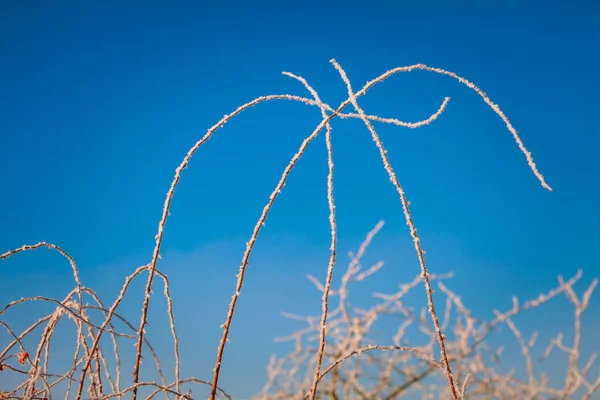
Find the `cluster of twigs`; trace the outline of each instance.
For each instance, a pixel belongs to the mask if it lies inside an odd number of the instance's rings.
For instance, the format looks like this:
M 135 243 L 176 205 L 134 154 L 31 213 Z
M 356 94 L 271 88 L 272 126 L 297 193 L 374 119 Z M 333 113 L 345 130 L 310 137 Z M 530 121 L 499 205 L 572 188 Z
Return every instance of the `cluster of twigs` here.
M 442 283 L 454 274 L 428 275 L 446 297 L 445 308 L 441 328 L 447 336 L 444 343 L 456 384 L 455 390 L 460 399 L 589 399 L 600 387 L 600 375 L 593 380 L 588 379 L 597 354 L 590 355 L 583 367 L 579 367 L 582 333 L 581 318 L 588 305 L 597 282 L 595 278 L 580 297 L 573 288 L 583 275 L 580 269 L 568 282 L 559 277 L 558 287 L 522 303 L 514 296 L 512 308 L 504 312 L 494 311 L 496 317 L 490 321 L 478 320 L 463 304 L 460 297 Z M 372 238 L 382 226 L 381 221 L 369 234 L 356 253 L 349 252 L 350 262 L 336 289 L 330 289 L 330 297 L 337 297 L 337 307 L 330 312 L 327 325 L 327 337 L 323 359 L 327 366 L 318 378 L 319 383 L 316 399 L 393 399 L 402 397 L 430 399 L 452 398 L 446 389 L 444 365 L 433 357 L 438 336 L 435 328 L 427 318 L 425 308 L 416 309 L 408 304 L 407 294 L 424 280 L 418 275 L 410 282 L 400 285 L 397 292 L 389 294 L 373 293 L 377 303 L 367 308 L 349 304 L 350 285 L 363 281 L 380 270 L 383 265 L 381 261 L 368 268 L 363 268 L 361 259 Z M 301 316 L 284 312 L 283 317 L 302 322 L 305 326 L 287 337 L 276 338 L 280 342 L 292 342 L 294 350 L 283 357 L 272 356 L 267 369 L 268 381 L 256 398 L 265 400 L 288 399 L 304 399 L 310 391 L 319 348 L 320 316 Z M 559 332 L 545 349 L 537 349 L 536 342 L 538 333 L 534 332 L 527 341 L 514 322 L 514 317 L 544 305 L 559 295 L 565 295 L 574 306 L 574 327 L 572 343 L 563 344 L 563 333 Z M 497 333 L 501 325 L 506 325 L 517 340 L 526 366 L 524 375 L 517 373 L 514 368 L 507 370 L 502 359 L 503 347 L 495 347 L 488 339 L 492 333 Z M 566 353 L 569 361 L 564 369 L 566 378 L 563 382 L 551 380 L 543 368 L 548 357 L 556 350 Z M 395 318 L 397 328 L 387 345 L 383 345 L 375 323 L 383 318 Z M 321 293 L 326 289 L 316 277 L 309 275 L 309 279 Z M 531 353 L 535 351 L 541 354 L 536 359 Z M 422 344 L 409 346 L 410 341 Z
M 388 348 L 399 350 L 403 349 L 429 361 L 432 369 L 440 369 L 447 382 L 447 392 L 455 400 L 462 396 L 458 383 L 464 370 L 458 367 L 456 343 L 447 344 L 444 333 L 445 323 L 440 324 L 433 301 L 431 281 L 439 278 L 428 273 L 420 242 L 405 193 L 389 161 L 385 147 L 372 122 L 387 123 L 410 128 L 417 128 L 428 124 L 438 118 L 446 108 L 449 98 L 445 98 L 438 110 L 427 119 L 417 122 L 405 122 L 398 119 L 367 115 L 358 104 L 358 98 L 375 85 L 397 73 L 423 70 L 451 77 L 476 92 L 502 119 L 526 158 L 532 171 L 544 188 L 551 191 L 517 133 L 501 110 L 477 86 L 452 72 L 419 64 L 393 69 L 366 83 L 362 89 L 355 92 L 345 72 L 335 60 L 330 60 L 347 87 L 348 98 L 335 109 L 321 101 L 317 93 L 304 78 L 288 73 L 284 74 L 299 81 L 309 91 L 313 98 L 283 94 L 259 97 L 241 106 L 221 119 L 190 149 L 177 169 L 166 197 L 156 236 L 156 242 L 150 263 L 140 267 L 127 278 L 118 296 L 109 307 L 105 307 L 95 292 L 80 281 L 75 261 L 61 248 L 52 244 L 41 243 L 12 250 L 0 255 L 0 259 L 6 259 L 21 252 L 44 247 L 57 251 L 69 260 L 74 273 L 75 287 L 63 300 L 39 297 L 18 300 L 10 303 L 0 313 L 0 318 L 7 309 L 31 301 L 54 302 L 57 306 L 53 313 L 37 321 L 21 333 L 14 332 L 6 321 L 0 322 L 14 339 L 0 355 L 1 369 L 9 369 L 22 374 L 25 379 L 21 385 L 3 393 L 3 397 L 28 399 L 51 398 L 53 388 L 61 382 L 67 381 L 66 398 L 73 394 L 76 399 L 81 399 L 85 390 L 92 399 L 100 399 L 130 397 L 137 399 L 139 387 L 155 387 L 149 398 L 161 393 L 174 395 L 178 398 L 191 398 L 190 394 L 181 392 L 181 385 L 186 382 L 207 383 L 211 386 L 210 400 L 215 399 L 219 393 L 228 396 L 218 388 L 219 375 L 237 302 L 240 295 L 248 262 L 260 232 L 276 199 L 286 183 L 291 171 L 314 139 L 325 129 L 328 159 L 327 196 L 330 212 L 329 218 L 331 229 L 331 253 L 322 292 L 322 310 L 315 328 L 318 334 L 318 343 L 312 360 L 309 383 L 301 388 L 303 396 L 314 400 L 324 389 L 319 384 L 326 373 L 333 371 L 331 376 L 340 377 L 338 364 L 349 358 L 347 354 L 328 369 L 323 369 L 323 361 L 331 361 L 332 351 L 328 338 L 341 338 L 341 324 L 334 318 L 340 315 L 352 339 L 333 353 L 343 356 L 338 350 L 347 350 L 357 354 L 370 351 L 355 346 L 359 345 L 365 328 L 363 319 L 351 319 L 350 312 L 345 305 L 330 315 L 329 300 L 337 250 L 337 230 L 333 189 L 333 175 L 334 169 L 331 122 L 335 117 L 360 119 L 366 126 L 380 154 L 383 166 L 398 194 L 421 269 L 417 282 L 424 283 L 428 304 L 427 310 L 433 326 L 431 332 L 440 352 L 440 360 L 433 357 L 433 341 L 429 348 L 411 349 L 396 345 Z M 242 257 L 233 295 L 229 306 L 217 352 L 213 378 L 209 383 L 193 378 L 181 379 L 177 334 L 167 276 L 157 269 L 165 227 L 174 193 L 183 171 L 196 151 L 206 143 L 218 129 L 238 114 L 262 102 L 282 99 L 319 107 L 323 119 L 304 140 L 284 170 L 260 215 Z M 156 276 L 163 280 L 173 341 L 175 365 L 175 382 L 167 383 L 162 375 L 159 359 L 154 358 L 162 382 L 140 381 L 140 369 L 144 344 L 153 353 L 145 335 L 153 282 Z M 65 316 L 73 321 L 77 331 L 77 345 L 71 369 L 61 374 L 54 374 L 49 372 L 50 339 L 59 320 Z M 117 311 L 135 277 L 148 272 L 140 321 L 136 327 L 122 317 Z M 118 342 L 125 339 L 135 340 L 136 351 L 133 373 L 133 384 L 126 388 L 121 388 L 121 371 Z M 105 357 L 106 352 L 99 343 L 106 332 L 112 340 L 115 364 L 113 373 Z M 24 347 L 23 339 L 39 326 L 43 326 L 43 333 L 35 351 Z M 564 390 L 569 394 L 573 387 L 584 384 L 576 367 L 570 369 L 569 386 Z M 128 334 L 117 332 L 113 322 L 115 318 L 124 322 L 134 333 Z M 105 317 L 101 323 L 94 324 L 87 312 L 91 309 L 100 310 Z M 11 362 L 16 356 L 21 365 L 27 364 L 28 370 L 20 369 Z M 344 113 L 344 108 L 353 105 L 355 113 Z M 400 368 L 396 362 L 386 361 L 391 369 Z M 347 280 L 356 279 L 353 266 Z M 583 307 L 587 302 L 585 295 L 578 307 Z M 578 359 L 572 355 L 570 363 L 576 365 Z M 91 299 L 95 305 L 91 306 L 84 299 Z M 473 324 L 475 320 L 465 319 L 465 323 Z M 458 368 L 455 374 L 452 370 L 453 364 Z M 573 292 L 572 301 L 578 301 Z M 566 283 L 561 290 L 566 292 Z

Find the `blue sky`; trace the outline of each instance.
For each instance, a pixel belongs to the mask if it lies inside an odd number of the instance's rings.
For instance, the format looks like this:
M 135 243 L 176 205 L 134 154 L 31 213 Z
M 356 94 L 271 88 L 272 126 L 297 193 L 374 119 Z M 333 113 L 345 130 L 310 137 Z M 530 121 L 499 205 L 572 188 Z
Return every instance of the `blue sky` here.
M 492 308 L 508 309 L 513 293 L 524 299 L 554 286 L 557 274 L 572 276 L 579 267 L 585 271 L 581 290 L 600 272 L 597 246 L 600 224 L 598 178 L 598 61 L 600 8 L 588 0 L 568 2 L 463 2 L 460 7 L 439 2 L 339 3 L 238 2 L 220 3 L 175 2 L 168 7 L 158 2 L 61 2 L 53 6 L 26 1 L 0 5 L 0 110 L 0 166 L 5 188 L 0 199 L 0 251 L 42 241 L 57 243 L 76 257 L 84 283 L 97 289 L 106 303 L 111 303 L 126 275 L 150 259 L 164 198 L 176 168 L 189 148 L 225 114 L 259 95 L 286 93 L 310 96 L 299 83 L 281 74 L 284 70 L 303 76 L 334 108 L 347 97 L 345 86 L 328 60 L 335 58 L 345 69 L 355 88 L 392 67 L 421 63 L 450 70 L 476 83 L 509 116 L 554 192 L 542 189 L 504 125 L 474 92 L 447 77 L 421 72 L 399 75 L 372 90 L 359 101 L 365 112 L 414 121 L 428 117 L 447 95 L 452 97 L 445 113 L 431 125 L 418 130 L 376 125 L 400 180 L 405 186 L 432 272 L 454 271 L 457 277 L 448 283 L 479 316 L 490 318 Z M 263 103 L 230 121 L 192 160 L 176 191 L 165 235 L 160 268 L 170 276 L 184 355 L 182 373 L 208 379 L 245 242 L 287 162 L 321 118 L 319 109 L 294 103 Z M 279 317 L 280 311 L 317 315 L 320 296 L 305 278 L 308 273 L 324 278 L 329 248 L 328 208 L 325 196 L 327 167 L 324 139 L 319 137 L 296 167 L 267 221 L 252 258 L 223 365 L 223 386 L 241 397 L 258 391 L 270 352 L 281 350 L 271 339 L 290 332 L 298 326 Z M 346 251 L 356 248 L 366 233 L 382 218 L 387 223 L 368 254 L 369 260 L 386 260 L 386 267 L 368 283 L 368 291 L 390 291 L 419 272 L 396 193 L 387 178 L 369 134 L 360 121 L 334 121 L 333 136 L 341 269 L 347 262 Z M 35 294 L 62 297 L 73 285 L 69 264 L 47 250 L 2 261 L 0 303 Z M 524 331 L 537 326 L 550 333 L 560 331 L 571 315 L 565 298 L 521 321 Z M 143 287 L 139 282 L 122 308 L 137 325 Z M 168 329 L 151 321 L 149 337 L 169 357 Z M 15 327 L 23 326 L 44 310 L 37 306 L 6 314 Z M 584 322 L 588 329 L 599 329 L 600 304 L 597 295 Z M 165 302 L 158 296 L 151 303 L 160 322 Z

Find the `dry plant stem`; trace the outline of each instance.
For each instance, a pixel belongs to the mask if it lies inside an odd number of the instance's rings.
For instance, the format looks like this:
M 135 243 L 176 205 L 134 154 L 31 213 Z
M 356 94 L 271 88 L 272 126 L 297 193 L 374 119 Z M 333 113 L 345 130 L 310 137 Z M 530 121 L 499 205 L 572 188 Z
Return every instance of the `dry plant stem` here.
M 566 285 L 561 275 L 559 279 L 561 286 L 565 287 L 565 293 L 575 307 L 574 335 L 572 347 L 569 350 L 569 369 L 562 395 L 562 398 L 567 398 L 568 394 L 577 390 L 581 381 L 580 377 L 577 377 L 579 356 L 581 340 L 581 316 L 589 304 L 589 300 L 598 282 L 595 278 L 583 295 L 582 300 L 580 300 L 573 290 L 572 285 Z M 575 383 L 576 379 L 580 382 Z
M 170 289 L 168 277 L 164 274 L 159 271 L 156 271 L 163 280 L 164 284 L 164 295 L 167 301 L 167 306 L 168 312 L 171 331 L 173 338 L 173 347 L 175 362 L 175 389 L 178 393 L 180 390 L 179 383 L 180 385 L 180 368 L 179 345 L 179 339 L 176 331 L 174 315 L 172 298 L 170 293 Z
M 57 245 L 45 242 L 40 242 L 34 245 L 24 245 L 21 247 L 11 251 L 6 252 L 0 255 L 0 259 L 6 259 L 13 255 L 21 252 L 28 251 L 36 250 L 40 248 L 45 247 L 52 250 L 56 250 L 60 254 L 68 260 L 71 266 L 76 284 L 76 290 L 78 294 L 80 307 L 79 311 L 81 314 L 82 308 L 81 309 L 82 301 L 82 295 L 81 293 L 82 283 L 79 276 L 78 268 L 72 256 L 63 249 Z
M 443 370 L 444 366 L 438 362 L 430 355 L 424 353 L 415 348 L 404 346 L 382 346 L 372 345 L 352 351 L 336 360 L 333 364 L 323 371 L 318 380 L 324 379 L 323 378 L 336 367 L 351 357 L 367 352 L 374 351 L 374 350 L 387 351 L 393 350 L 394 351 L 402 351 L 414 353 L 419 357 L 426 361 L 430 362 L 435 366 Z
M 600 374 L 599 376 L 595 383 L 582 398 L 582 400 L 590 400 L 592 395 L 598 390 L 600 389 Z
M 471 374 L 468 374 L 465 379 L 462 386 L 461 393 L 461 398 L 464 400 L 466 400 L 466 392 L 468 387 L 469 381 L 471 377 Z
M 335 203 L 333 193 L 333 177 L 334 167 L 331 136 L 331 124 L 327 121 L 326 128 L 326 143 L 328 158 L 327 195 L 329 210 L 329 220 L 331 231 L 331 235 L 330 256 L 322 299 L 322 312 L 320 324 L 320 341 L 317 356 L 317 363 L 313 383 L 311 400 L 314 400 L 319 380 L 320 372 L 325 344 L 327 314 L 328 312 L 328 302 L 337 250 L 337 228 L 335 214 Z M 323 120 L 326 120 L 328 116 L 326 111 L 317 92 L 307 82 L 304 78 L 288 73 L 285 74 L 298 80 L 307 88 L 319 105 Z
M 187 378 L 177 382 L 173 383 L 169 385 L 162 385 L 166 388 L 170 388 L 178 384 L 193 383 L 211 386 L 211 382 L 206 381 L 194 378 Z M 146 400 L 150 400 L 160 392 L 163 388 L 158 388 L 152 393 L 146 397 Z M 232 400 L 232 397 L 226 392 L 222 388 L 218 388 L 218 390 L 226 399 Z
M 357 267 L 359 268 L 360 261 L 366 250 L 375 236 L 384 225 L 384 221 L 379 221 L 375 227 L 367 234 L 365 239 L 361 244 L 356 254 L 350 254 L 351 262 L 345 275 L 343 276 L 341 285 L 339 291 L 339 298 L 340 310 L 347 325 L 350 326 L 351 322 L 347 307 L 347 302 L 348 292 L 347 287 L 350 280 L 353 276 Z
M 15 306 L 22 303 L 32 301 L 43 301 L 47 302 L 56 303 L 58 307 L 67 312 L 70 316 L 86 325 L 88 325 L 94 328 L 113 334 L 118 334 L 110 329 L 103 328 L 96 325 L 85 319 L 76 313 L 64 304 L 64 303 L 57 299 L 40 296 L 34 296 L 36 297 L 25 298 L 15 301 L 11 302 L 0 311 L 0 315 L 6 312 L 7 309 Z
M 39 248 L 45 247 L 50 249 L 55 250 L 68 260 L 73 270 L 74 277 L 78 288 L 82 287 L 81 286 L 81 281 L 79 276 L 78 269 L 74 260 L 67 252 L 60 247 L 56 245 L 49 243 L 45 242 L 41 242 L 34 245 L 24 245 L 21 247 L 11 251 L 6 252 L 0 255 L 0 259 L 6 259 L 13 255 L 21 252 L 35 250 Z
M 521 351 L 526 363 L 526 367 L 528 378 L 528 382 L 530 390 L 534 390 L 536 382 L 535 380 L 534 367 L 529 348 L 522 335 L 520 331 L 514 323 L 510 318 L 504 318 L 504 320 L 514 335 L 518 342 L 521 349 Z M 493 310 L 497 317 L 502 317 L 499 311 Z M 530 395 L 535 395 L 535 392 Z
M 115 385 L 115 390 L 120 392 L 121 384 L 120 386 L 121 372 L 121 363 L 116 335 L 112 334 L 111 336 L 113 344 L 113 353 L 115 357 L 116 381 Z M 95 300 L 98 305 L 100 310 L 102 310 L 106 318 L 108 315 L 108 310 L 106 310 L 103 303 L 94 291 L 88 288 L 83 288 L 82 290 L 90 295 Z M 114 332 L 115 330 L 114 326 L 111 321 L 109 325 Z M 108 373 L 108 367 L 105 368 L 107 375 Z M 86 308 L 90 308 L 89 306 Z
M 60 308 L 59 312 L 55 312 L 53 317 L 50 320 L 46 326 L 41 340 L 38 345 L 35 356 L 31 362 L 32 366 L 30 373 L 30 377 L 28 380 L 28 384 L 25 389 L 25 398 L 32 397 L 35 389 L 35 385 L 39 377 L 41 371 L 40 370 L 39 363 L 42 353 L 44 346 L 45 345 L 49 346 L 49 341 L 53 331 L 56 326 L 60 317 Z M 50 391 L 48 386 L 46 382 L 46 393 L 50 393 Z
M 373 127 L 358 104 L 350 82 L 345 72 L 333 58 L 331 62 L 338 71 L 346 84 L 351 102 L 356 110 L 360 115 L 371 134 L 379 150 L 385 168 L 391 181 L 400 195 L 405 217 L 412 237 L 419 261 L 427 295 L 429 312 L 436 330 L 438 342 L 440 346 L 442 361 L 446 369 L 447 377 L 451 392 L 454 400 L 458 399 L 453 378 L 444 343 L 444 338 L 435 309 L 432 294 L 432 290 L 418 234 L 411 215 L 407 199 L 403 189 L 398 180 L 387 157 L 387 152 Z
M 552 188 L 547 184 L 543 175 L 539 172 L 531 154 L 527 149 L 518 134 L 516 130 L 498 105 L 491 101 L 487 95 L 476 85 L 452 72 L 443 69 L 431 67 L 423 64 L 415 64 L 408 66 L 395 68 L 390 70 L 376 78 L 368 82 L 365 87 L 369 87 L 373 84 L 382 81 L 399 72 L 409 72 L 415 70 L 423 70 L 437 73 L 438 74 L 449 76 L 457 80 L 477 93 L 484 101 L 503 121 L 512 135 L 520 150 L 525 156 L 531 170 L 544 188 L 552 192 Z M 356 97 L 363 93 L 360 91 L 356 93 Z

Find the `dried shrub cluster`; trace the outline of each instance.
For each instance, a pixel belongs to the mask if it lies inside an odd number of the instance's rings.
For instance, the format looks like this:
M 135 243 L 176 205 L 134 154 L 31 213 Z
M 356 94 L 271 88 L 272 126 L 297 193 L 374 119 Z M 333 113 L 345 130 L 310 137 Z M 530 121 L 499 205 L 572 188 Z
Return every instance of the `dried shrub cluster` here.
M 276 199 L 286 183 L 290 173 L 309 145 L 324 129 L 328 158 L 327 195 L 330 212 L 331 242 L 329 262 L 324 282 L 311 278 L 322 292 L 322 308 L 320 316 L 303 318 L 309 326 L 290 337 L 296 343 L 296 351 L 282 359 L 273 358 L 268 368 L 268 382 L 259 398 L 395 398 L 415 388 L 422 391 L 428 399 L 443 396 L 454 399 L 475 398 L 538 398 L 543 395 L 567 399 L 583 387 L 589 397 L 599 387 L 600 379 L 592 381 L 585 378 L 594 362 L 593 356 L 583 369 L 578 365 L 581 334 L 581 315 L 587 306 L 596 282 L 579 298 L 572 287 L 579 275 L 537 299 L 520 305 L 516 300 L 513 309 L 498 315 L 494 321 L 482 322 L 471 316 L 458 297 L 441 283 L 445 277 L 429 274 L 406 194 L 389 161 L 385 147 L 372 122 L 415 128 L 429 124 L 443 113 L 450 98 L 445 98 L 438 110 L 425 120 L 412 122 L 366 114 L 357 102 L 370 88 L 397 73 L 421 70 L 448 76 L 465 85 L 481 97 L 504 122 L 526 159 L 531 170 L 544 188 L 551 190 L 508 118 L 477 86 L 454 73 L 420 64 L 392 69 L 365 84 L 361 90 L 355 92 L 344 70 L 335 60 L 330 60 L 348 89 L 348 98 L 335 109 L 323 102 L 316 91 L 304 78 L 285 72 L 287 76 L 297 80 L 308 90 L 312 98 L 284 94 L 259 97 L 241 106 L 221 119 L 190 149 L 177 169 L 166 197 L 151 260 L 126 278 L 120 293 L 110 306 L 105 306 L 93 289 L 82 285 L 74 259 L 60 247 L 47 243 L 23 246 L 0 255 L 0 259 L 6 259 L 19 253 L 44 247 L 57 251 L 69 261 L 74 273 L 75 287 L 63 300 L 38 296 L 11 302 L 0 313 L 0 317 L 10 308 L 32 301 L 43 301 L 57 304 L 54 312 L 35 322 L 22 332 L 15 332 L 5 320 L 0 323 L 13 338 L 0 355 L 0 374 L 9 370 L 23 375 L 22 384 L 1 394 L 3 398 L 40 399 L 58 395 L 80 399 L 138 398 L 138 388 L 153 387 L 150 398 L 162 393 L 165 397 L 192 398 L 189 392 L 183 393 L 180 386 L 189 382 L 211 385 L 210 400 L 220 396 L 229 397 L 218 385 L 224 353 L 249 259 L 260 232 Z M 192 156 L 230 119 L 259 103 L 272 100 L 289 100 L 320 108 L 322 120 L 304 140 L 284 170 L 260 215 L 242 257 L 233 295 L 227 312 L 217 353 L 213 378 L 209 381 L 180 377 L 179 345 L 167 275 L 157 269 L 165 227 L 175 189 Z M 360 265 L 360 259 L 375 231 L 371 233 L 350 264 L 338 289 L 332 291 L 332 280 L 337 254 L 337 231 L 334 192 L 334 169 L 331 121 L 336 117 L 362 120 L 381 156 L 382 164 L 398 194 L 420 266 L 420 272 L 413 282 L 402 286 L 397 294 L 380 295 L 382 302 L 374 308 L 362 309 L 348 306 L 348 289 L 349 282 L 361 281 L 376 271 L 380 264 L 364 271 Z M 530 350 L 535 340 L 526 342 L 511 319 L 515 314 L 538 306 L 560 293 L 565 293 L 575 306 L 575 342 L 570 346 L 563 344 L 560 335 L 547 350 L 557 348 L 569 354 L 568 374 L 563 388 L 559 389 L 536 377 Z M 145 335 L 154 277 L 163 280 L 173 341 L 175 382 L 167 383 L 162 373 L 161 363 Z M 485 340 L 498 324 L 506 324 L 513 332 L 522 348 L 527 364 L 528 380 L 520 381 L 512 373 L 498 371 L 499 354 Z M 77 341 L 71 369 L 55 374 L 48 369 L 52 336 L 59 320 L 66 316 L 75 324 Z M 134 278 L 147 273 L 140 323 L 136 327 L 117 312 Z M 394 314 L 403 317 L 392 345 L 380 345 L 369 340 L 372 323 L 382 314 Z M 136 351 L 132 385 L 123 388 L 118 344 L 125 340 L 134 340 Z M 427 308 L 418 315 L 403 305 L 402 297 L 418 284 L 423 284 L 427 300 Z M 141 381 L 140 372 L 144 346 L 153 356 L 161 382 Z M 405 329 L 413 323 L 429 338 L 427 344 L 415 347 L 403 345 Z M 433 299 L 432 281 L 437 281 L 440 288 L 447 296 L 445 314 L 440 322 Z M 22 341 L 38 327 L 44 328 L 36 348 L 26 348 Z M 90 316 L 90 309 L 102 311 L 103 320 L 95 324 Z M 119 320 L 132 331 L 124 334 L 116 330 L 114 320 Z M 101 339 L 106 333 L 111 339 L 113 349 L 102 348 Z M 339 298 L 339 305 L 330 312 L 330 299 L 333 295 Z M 60 383 L 66 383 L 66 393 L 55 393 Z M 445 382 L 430 383 L 429 377 L 442 377 Z M 453 326 L 449 320 L 452 308 L 457 315 Z M 112 367 L 105 356 L 111 352 L 115 362 Z M 351 104 L 355 112 L 342 112 Z M 450 329 L 454 331 L 451 337 L 444 333 Z M 317 342 L 314 346 L 308 345 L 313 339 Z
M 583 272 L 579 271 L 568 282 L 559 277 L 557 287 L 522 303 L 514 296 L 512 308 L 502 312 L 494 310 L 496 316 L 492 321 L 478 320 L 462 302 L 460 297 L 444 284 L 453 274 L 429 275 L 446 298 L 441 327 L 447 337 L 444 343 L 457 386 L 455 390 L 460 399 L 563 399 L 578 398 L 589 399 L 600 386 L 600 375 L 594 381 L 588 378 L 597 355 L 591 354 L 580 368 L 581 316 L 588 306 L 598 280 L 593 280 L 587 289 L 578 297 L 573 287 L 581 278 Z M 330 296 L 337 298 L 337 306 L 329 314 L 327 329 L 328 334 L 323 359 L 326 365 L 319 377 L 317 398 L 342 399 L 382 399 L 409 398 L 438 399 L 451 398 L 451 392 L 447 390 L 446 371 L 443 364 L 434 358 L 437 333 L 424 308 L 411 307 L 405 297 L 424 280 L 419 274 L 410 282 L 399 285 L 395 293 L 373 293 L 377 303 L 366 308 L 350 304 L 350 287 L 357 282 L 362 282 L 380 270 L 384 264 L 380 261 L 365 269 L 360 260 L 373 237 L 384 226 L 381 221 L 369 234 L 356 253 L 349 252 L 350 262 L 336 289 L 330 291 Z M 268 381 L 256 399 L 303 399 L 310 392 L 316 361 L 315 355 L 319 348 L 320 316 L 301 316 L 284 312 L 284 317 L 301 322 L 306 326 L 287 336 L 276 339 L 280 342 L 292 342 L 294 350 L 283 357 L 272 356 L 267 369 Z M 558 332 L 546 347 L 537 346 L 537 331 L 526 339 L 514 322 L 515 316 L 543 306 L 558 296 L 566 296 L 573 305 L 573 340 L 570 344 L 563 343 L 563 332 Z M 518 342 L 526 368 L 525 374 L 517 374 L 514 368 L 507 368 L 503 359 L 503 346 L 496 346 L 488 340 L 503 324 Z M 563 382 L 552 381 L 545 372 L 545 362 L 555 350 L 567 354 L 568 364 L 563 368 L 566 378 Z M 376 324 L 381 318 L 397 320 L 397 328 L 387 344 L 383 346 Z M 308 276 L 309 280 L 323 293 L 325 287 L 315 276 Z M 422 344 L 409 346 L 410 341 Z

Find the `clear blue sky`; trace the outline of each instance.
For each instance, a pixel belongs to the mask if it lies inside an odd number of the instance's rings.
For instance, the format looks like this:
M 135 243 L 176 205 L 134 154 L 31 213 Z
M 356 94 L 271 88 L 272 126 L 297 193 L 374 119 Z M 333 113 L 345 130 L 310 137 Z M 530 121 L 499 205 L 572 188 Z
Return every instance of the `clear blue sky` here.
M 448 283 L 481 318 L 491 318 L 493 308 L 508 309 L 512 293 L 526 299 L 554 286 L 557 274 L 571 275 L 582 267 L 585 285 L 600 272 L 598 246 L 600 219 L 598 141 L 600 9 L 592 0 L 538 2 L 500 2 L 380 2 L 269 2 L 154 2 L 57 2 L 55 7 L 32 1 L 6 2 L 0 6 L 0 168 L 4 189 L 0 198 L 0 252 L 44 240 L 62 246 L 76 258 L 85 285 L 96 287 L 106 303 L 111 303 L 126 275 L 150 259 L 164 198 L 176 168 L 187 151 L 222 116 L 257 96 L 279 92 L 310 96 L 299 83 L 280 74 L 286 70 L 305 77 L 333 107 L 346 98 L 346 89 L 329 60 L 336 57 L 356 87 L 392 67 L 421 63 L 454 71 L 479 85 L 512 121 L 554 191 L 543 190 L 502 122 L 475 93 L 447 77 L 419 71 L 394 77 L 360 100 L 366 112 L 413 121 L 428 117 L 446 96 L 452 97 L 445 114 L 430 126 L 418 130 L 376 125 L 413 206 L 413 212 L 432 272 L 456 271 L 456 278 Z M 175 194 L 159 267 L 171 277 L 178 326 L 181 332 L 184 374 L 208 379 L 245 242 L 281 172 L 305 136 L 321 121 L 320 110 L 294 103 L 265 103 L 240 115 L 224 127 L 193 159 Z M 271 340 L 299 326 L 278 316 L 280 311 L 318 315 L 320 295 L 305 278 L 308 272 L 324 278 L 329 245 L 325 145 L 322 137 L 314 142 L 292 173 L 261 234 L 248 273 L 224 361 L 222 385 L 235 395 L 246 396 L 260 389 L 269 353 L 283 349 Z M 383 259 L 387 266 L 367 284 L 367 291 L 388 291 L 419 273 L 396 193 L 388 181 L 369 134 L 360 121 L 334 121 L 335 194 L 338 201 L 340 269 L 348 262 L 345 256 L 381 218 L 387 223 L 368 255 L 369 260 Z M 0 263 L 0 303 L 35 294 L 62 297 L 74 285 L 68 263 L 46 249 Z M 571 322 L 567 300 L 562 299 L 518 322 L 527 333 L 536 325 L 550 336 Z M 164 300 L 155 296 L 148 335 L 166 359 L 170 358 L 169 330 L 163 323 Z M 18 329 L 52 306 L 35 305 L 5 315 Z M 122 310 L 138 324 L 143 282 L 137 283 Z M 600 302 L 597 294 L 583 324 L 599 331 Z M 583 341 L 589 351 L 593 346 L 589 337 Z

